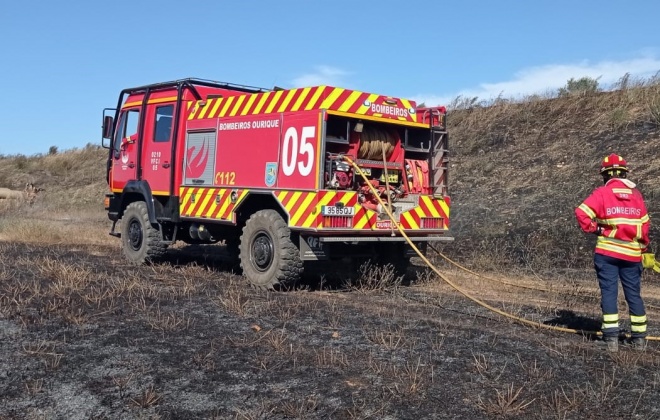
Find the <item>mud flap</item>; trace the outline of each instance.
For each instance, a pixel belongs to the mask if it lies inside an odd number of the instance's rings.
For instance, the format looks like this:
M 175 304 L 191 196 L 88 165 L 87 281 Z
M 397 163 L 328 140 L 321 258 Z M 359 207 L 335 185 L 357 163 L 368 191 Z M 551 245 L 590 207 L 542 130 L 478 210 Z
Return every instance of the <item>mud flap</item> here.
M 406 258 L 418 257 L 418 255 L 412 247 L 407 243 L 406 242 L 404 249 L 404 254 Z M 427 246 L 427 242 L 414 242 L 415 246 L 425 255 L 426 254 Z
M 300 256 L 301 260 L 306 261 L 312 261 L 329 260 L 329 249 L 328 245 L 320 241 L 318 237 L 310 236 L 306 236 L 300 235 L 300 247 L 299 245 L 300 252 Z

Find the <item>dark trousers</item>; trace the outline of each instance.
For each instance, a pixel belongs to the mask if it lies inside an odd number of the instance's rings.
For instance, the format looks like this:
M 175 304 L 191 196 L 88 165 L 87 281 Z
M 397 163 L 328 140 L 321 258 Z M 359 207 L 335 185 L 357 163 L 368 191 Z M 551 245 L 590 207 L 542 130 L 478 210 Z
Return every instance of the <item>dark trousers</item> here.
M 618 308 L 617 304 L 618 292 L 618 282 L 620 278 L 631 317 L 631 328 L 633 337 L 646 337 L 646 316 L 644 304 L 641 295 L 641 280 L 642 266 L 641 262 L 631 262 L 595 253 L 594 264 L 601 292 L 601 307 L 604 319 L 602 331 L 605 337 L 618 336 L 619 332 L 618 321 Z

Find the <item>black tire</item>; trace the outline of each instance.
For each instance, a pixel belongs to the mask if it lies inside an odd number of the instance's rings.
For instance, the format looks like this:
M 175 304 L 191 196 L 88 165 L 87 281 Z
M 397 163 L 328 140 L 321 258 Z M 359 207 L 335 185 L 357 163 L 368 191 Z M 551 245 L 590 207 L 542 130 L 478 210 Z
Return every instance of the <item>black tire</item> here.
M 284 220 L 276 210 L 262 210 L 253 214 L 247 221 L 242 232 L 239 249 L 240 263 L 244 275 L 255 287 L 271 289 L 278 284 L 283 290 L 294 286 L 301 278 L 303 270 L 303 264 L 300 257 L 298 248 L 291 239 L 291 232 Z
M 383 244 L 376 262 L 380 265 L 384 265 L 391 264 L 397 277 L 406 275 L 410 262 L 410 258 L 407 257 L 405 253 L 405 244 L 401 242 L 395 242 L 391 243 L 385 243 Z
M 229 260 L 229 267 L 231 271 L 235 274 L 242 274 L 242 271 L 240 261 L 240 235 L 236 234 L 237 235 L 232 234 L 227 236 L 225 240 L 226 253 Z
M 148 210 L 145 202 L 141 201 L 137 201 L 129 204 L 125 210 L 121 222 L 121 230 L 122 250 L 126 258 L 132 262 L 140 264 L 150 262 L 162 258 L 166 251 L 167 245 L 163 243 L 160 230 L 149 222 Z

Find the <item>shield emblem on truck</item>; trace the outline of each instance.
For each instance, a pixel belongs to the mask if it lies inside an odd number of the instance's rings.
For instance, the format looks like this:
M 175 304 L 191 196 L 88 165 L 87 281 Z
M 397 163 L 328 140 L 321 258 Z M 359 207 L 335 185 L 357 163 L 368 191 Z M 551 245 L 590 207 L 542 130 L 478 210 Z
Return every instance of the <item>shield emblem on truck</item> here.
M 271 187 L 275 185 L 277 177 L 277 163 L 275 162 L 268 162 L 266 163 L 265 174 L 265 182 L 266 186 Z

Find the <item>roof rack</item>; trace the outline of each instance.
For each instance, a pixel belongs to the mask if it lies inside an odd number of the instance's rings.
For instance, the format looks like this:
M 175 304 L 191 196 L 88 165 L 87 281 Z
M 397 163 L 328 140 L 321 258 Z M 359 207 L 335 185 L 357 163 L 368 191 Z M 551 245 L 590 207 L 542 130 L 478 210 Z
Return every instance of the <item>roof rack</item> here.
M 258 93 L 271 91 L 271 89 L 257 87 L 209 80 L 194 78 L 186 78 L 177 80 L 152 84 L 129 88 L 123 90 L 121 94 L 133 94 L 146 92 L 148 90 L 152 92 L 154 91 L 175 88 L 179 89 L 183 87 L 186 87 L 192 90 L 196 97 L 201 97 L 200 96 L 194 86 L 201 86 L 219 88 L 229 89 L 247 93 Z

